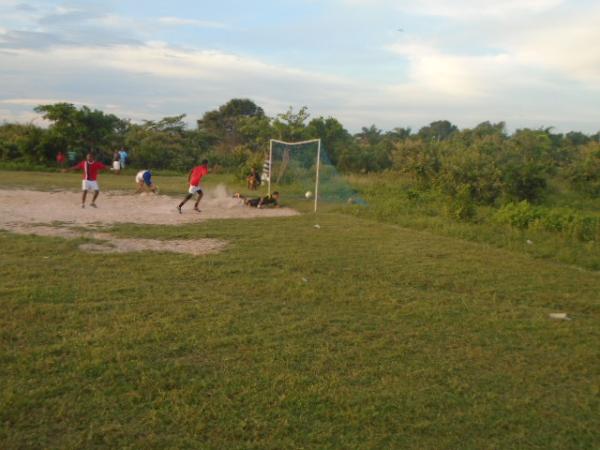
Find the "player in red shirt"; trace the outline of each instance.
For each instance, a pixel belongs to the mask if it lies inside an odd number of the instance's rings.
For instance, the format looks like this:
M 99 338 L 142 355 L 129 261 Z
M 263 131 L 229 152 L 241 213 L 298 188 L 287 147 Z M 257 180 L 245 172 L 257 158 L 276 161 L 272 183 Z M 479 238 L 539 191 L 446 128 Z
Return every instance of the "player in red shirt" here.
M 209 173 L 208 168 L 208 160 L 203 160 L 200 166 L 195 167 L 189 172 L 188 177 L 189 188 L 188 193 L 184 199 L 177 207 L 180 214 L 182 213 L 182 208 L 188 200 L 192 198 L 195 193 L 197 197 L 194 208 L 195 211 L 200 212 L 198 206 L 203 196 L 203 192 L 201 188 L 201 181 L 203 177 Z
M 85 203 L 88 191 L 93 191 L 94 193 L 90 206 L 96 208 L 95 202 L 99 194 L 99 187 L 97 181 L 98 173 L 100 170 L 104 170 L 108 168 L 103 163 L 96 161 L 93 153 L 87 153 L 86 160 L 66 170 L 83 170 L 82 191 L 82 208 L 85 208 Z

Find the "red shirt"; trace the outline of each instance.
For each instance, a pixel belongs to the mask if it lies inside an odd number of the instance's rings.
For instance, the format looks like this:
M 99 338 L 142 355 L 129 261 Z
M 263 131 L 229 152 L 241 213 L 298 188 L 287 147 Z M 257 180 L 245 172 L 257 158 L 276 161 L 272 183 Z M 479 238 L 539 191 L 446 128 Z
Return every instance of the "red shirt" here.
M 107 168 L 103 163 L 95 161 L 91 163 L 86 160 L 81 162 L 74 167 L 79 169 L 83 169 L 83 180 L 96 181 L 99 171 Z
M 65 157 L 63 153 L 61 152 L 59 152 L 56 157 L 56 161 L 60 163 L 61 163 L 65 161 Z
M 208 174 L 208 170 L 206 166 L 196 166 L 192 171 L 190 179 L 190 185 L 193 186 L 197 186 L 201 183 L 202 177 Z

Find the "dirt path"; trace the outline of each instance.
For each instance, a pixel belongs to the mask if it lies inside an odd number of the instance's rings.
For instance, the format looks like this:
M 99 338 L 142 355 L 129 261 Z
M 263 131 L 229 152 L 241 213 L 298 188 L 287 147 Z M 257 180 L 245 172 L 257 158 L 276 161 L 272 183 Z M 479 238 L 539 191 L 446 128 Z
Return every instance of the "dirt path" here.
M 215 239 L 173 240 L 140 239 L 128 238 L 117 238 L 107 233 L 88 231 L 81 231 L 66 227 L 61 227 L 26 225 L 11 225 L 3 224 L 0 228 L 18 234 L 57 237 L 68 239 L 86 238 L 93 239 L 99 242 L 80 244 L 79 248 L 83 251 L 94 253 L 124 253 L 142 251 L 149 251 L 183 253 L 198 255 L 217 253 L 223 250 L 228 245 L 226 241 Z
M 207 192 L 200 205 L 201 213 L 193 212 L 193 199 L 187 203 L 181 215 L 177 213 L 176 206 L 180 200 L 168 196 L 149 194 L 138 195 L 114 193 L 101 193 L 97 202 L 98 208 L 87 207 L 83 210 L 80 206 L 80 193 L 66 192 L 46 192 L 22 190 L 0 190 L 0 224 L 27 224 L 60 222 L 77 225 L 126 223 L 174 225 L 197 222 L 208 219 L 247 219 L 263 217 L 278 217 L 296 215 L 296 211 L 288 208 L 272 209 L 259 209 L 245 207 L 240 200 L 232 198 L 223 187 L 219 186 L 214 190 Z
M 86 237 L 100 242 L 79 245 L 81 250 L 98 253 L 118 253 L 138 251 L 166 251 L 198 255 L 220 252 L 228 243 L 224 241 L 215 239 L 178 240 L 129 239 L 115 238 L 109 234 L 93 231 L 99 227 L 108 226 L 117 223 L 126 223 L 172 225 L 191 223 L 212 219 L 247 219 L 263 217 L 280 217 L 298 215 L 296 211 L 288 208 L 274 209 L 259 209 L 245 207 L 240 200 L 232 198 L 223 185 L 207 192 L 200 205 L 201 213 L 193 211 L 193 200 L 185 205 L 183 214 L 177 213 L 176 206 L 180 200 L 171 197 L 151 194 L 138 195 L 118 193 L 101 193 L 98 199 L 98 209 L 87 206 L 83 210 L 80 205 L 80 193 L 66 192 L 47 192 L 23 190 L 0 190 L 0 228 L 20 234 L 29 234 L 60 237 L 70 239 Z M 79 231 L 71 228 L 85 226 L 89 231 Z M 55 222 L 60 226 L 47 226 Z

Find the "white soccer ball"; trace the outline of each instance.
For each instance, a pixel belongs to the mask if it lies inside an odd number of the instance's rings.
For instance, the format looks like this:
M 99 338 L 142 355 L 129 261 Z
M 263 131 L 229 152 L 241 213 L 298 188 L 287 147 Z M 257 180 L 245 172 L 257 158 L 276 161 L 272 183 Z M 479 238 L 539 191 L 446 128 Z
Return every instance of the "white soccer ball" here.
M 313 197 L 313 193 L 311 191 L 307 191 L 305 194 L 306 199 L 311 199 Z

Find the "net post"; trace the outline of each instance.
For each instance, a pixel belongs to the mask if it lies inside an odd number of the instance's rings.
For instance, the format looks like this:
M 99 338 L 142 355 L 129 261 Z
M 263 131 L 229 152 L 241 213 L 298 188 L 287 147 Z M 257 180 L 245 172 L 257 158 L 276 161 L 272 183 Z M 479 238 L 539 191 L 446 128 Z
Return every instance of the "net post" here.
M 270 197 L 271 193 L 271 189 L 272 169 L 272 161 L 273 143 L 273 139 L 270 139 L 269 156 L 269 167 L 268 186 L 268 194 Z
M 319 183 L 320 162 L 321 144 L 321 139 L 318 139 L 317 155 L 316 170 L 315 192 L 314 210 L 315 214 L 317 211 Z

